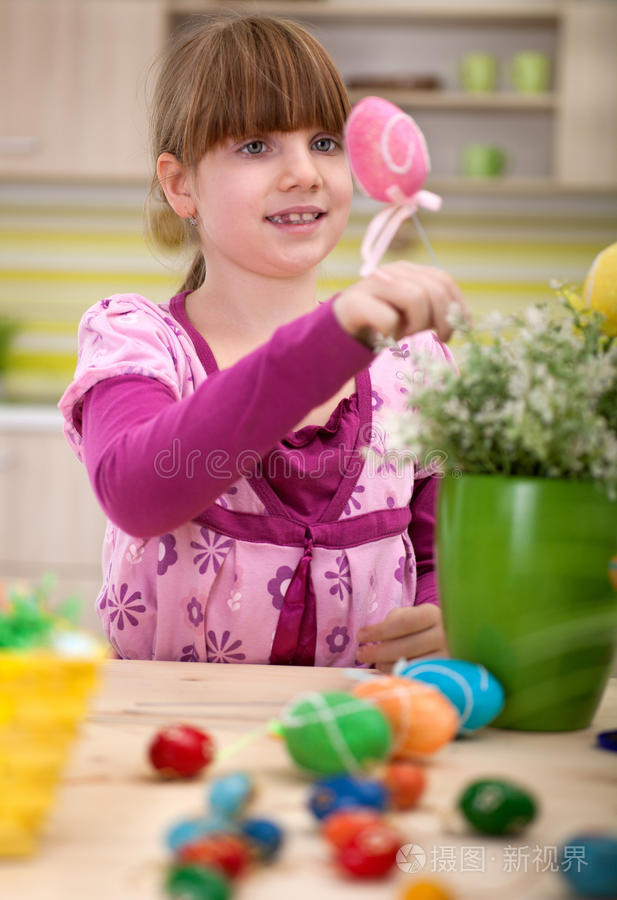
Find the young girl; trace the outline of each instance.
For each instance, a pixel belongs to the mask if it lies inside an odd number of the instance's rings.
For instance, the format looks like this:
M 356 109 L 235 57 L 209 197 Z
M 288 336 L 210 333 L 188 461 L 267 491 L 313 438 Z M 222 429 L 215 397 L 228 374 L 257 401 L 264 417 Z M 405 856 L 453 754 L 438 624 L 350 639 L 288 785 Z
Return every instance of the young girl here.
M 444 652 L 444 643 L 433 565 L 435 479 L 386 453 L 385 415 L 405 408 L 405 375 L 412 371 L 411 349 L 426 348 L 445 361 L 449 306 L 463 302 L 453 281 L 440 270 L 402 262 L 385 265 L 326 303 L 315 302 L 316 269 L 344 233 L 352 198 L 352 181 L 341 141 L 349 104 L 341 78 L 321 45 L 299 25 L 266 17 L 243 16 L 210 23 L 177 39 L 162 67 L 154 99 L 153 138 L 157 190 L 169 216 L 196 243 L 195 261 L 180 293 L 159 306 L 136 294 L 113 295 L 92 307 L 81 319 L 77 375 L 60 402 L 69 440 L 86 465 L 94 490 L 109 519 L 103 552 L 104 583 L 96 607 L 113 648 L 122 658 L 313 665 L 376 665 L 386 670 L 397 658 Z M 371 346 L 376 334 L 409 339 L 376 355 Z M 169 218 L 155 226 L 169 236 Z

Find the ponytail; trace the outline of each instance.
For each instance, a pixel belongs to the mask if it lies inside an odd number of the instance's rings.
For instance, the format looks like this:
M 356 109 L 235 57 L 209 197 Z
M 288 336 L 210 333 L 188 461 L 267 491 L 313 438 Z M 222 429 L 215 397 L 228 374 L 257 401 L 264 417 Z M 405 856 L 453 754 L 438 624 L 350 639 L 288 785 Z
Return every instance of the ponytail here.
M 195 255 L 190 269 L 180 290 L 183 291 L 192 291 L 197 289 L 204 283 L 206 274 L 206 266 L 203 254 L 200 249 Z

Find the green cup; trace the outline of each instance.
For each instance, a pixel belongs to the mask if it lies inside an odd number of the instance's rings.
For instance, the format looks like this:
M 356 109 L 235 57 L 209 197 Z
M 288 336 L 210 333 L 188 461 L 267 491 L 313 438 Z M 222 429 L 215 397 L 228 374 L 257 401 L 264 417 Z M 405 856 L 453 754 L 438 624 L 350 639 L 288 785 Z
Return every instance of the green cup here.
M 551 65 L 549 57 L 544 54 L 533 51 L 526 51 L 515 54 L 510 65 L 510 76 L 513 88 L 517 91 L 523 93 L 540 93 L 548 90 L 550 81 Z
M 498 64 L 495 56 L 485 53 L 469 53 L 461 58 L 459 68 L 460 82 L 464 90 L 470 92 L 491 92 L 497 88 L 498 76 Z
M 506 165 L 506 157 L 504 151 L 497 147 L 490 144 L 473 143 L 464 146 L 462 152 L 462 173 L 469 177 L 497 177 L 504 173 Z
M 562 731 L 589 727 L 609 676 L 617 638 L 617 596 L 608 573 L 617 549 L 617 502 L 611 501 L 590 482 L 560 479 L 509 477 L 494 475 L 447 476 L 440 485 L 437 521 L 437 570 L 446 635 L 451 656 L 484 665 L 503 685 L 506 696 L 505 708 L 493 724 L 505 728 L 539 731 Z

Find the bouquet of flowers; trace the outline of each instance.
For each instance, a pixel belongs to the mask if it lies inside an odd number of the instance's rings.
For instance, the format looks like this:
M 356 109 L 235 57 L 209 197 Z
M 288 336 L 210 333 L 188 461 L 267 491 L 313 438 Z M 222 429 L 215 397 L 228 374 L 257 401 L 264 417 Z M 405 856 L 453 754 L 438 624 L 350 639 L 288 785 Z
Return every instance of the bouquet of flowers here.
M 613 500 L 617 495 L 617 343 L 603 315 L 586 307 L 571 289 L 560 288 L 557 305 L 530 306 L 519 316 L 504 316 L 494 313 L 475 328 L 461 318 L 453 323 L 463 338 L 459 372 L 423 359 L 417 361 L 418 368 L 409 386 L 409 414 L 392 422 L 391 445 L 412 454 L 419 465 L 435 473 L 460 472 L 595 480 Z

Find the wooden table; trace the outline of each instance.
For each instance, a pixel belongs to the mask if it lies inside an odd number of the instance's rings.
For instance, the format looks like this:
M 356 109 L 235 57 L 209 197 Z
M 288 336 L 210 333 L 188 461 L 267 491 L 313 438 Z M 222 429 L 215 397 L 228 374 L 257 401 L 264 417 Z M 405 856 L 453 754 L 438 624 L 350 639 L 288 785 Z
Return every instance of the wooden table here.
M 258 792 L 250 813 L 275 817 L 286 829 L 287 841 L 278 863 L 249 873 L 234 895 L 241 900 L 309 900 L 401 898 L 405 888 L 422 876 L 449 886 L 455 899 L 550 900 L 569 896 L 560 875 L 550 872 L 551 848 L 588 828 L 614 829 L 617 822 L 617 756 L 594 746 L 597 730 L 617 727 L 617 679 L 612 678 L 591 730 L 557 734 L 526 733 L 487 729 L 471 738 L 455 741 L 426 762 L 429 786 L 417 810 L 393 815 L 406 844 L 417 844 L 416 858 L 427 857 L 421 876 L 399 870 L 385 882 L 353 882 L 337 874 L 329 862 L 330 853 L 305 805 L 310 782 L 293 767 L 282 743 L 263 734 L 209 770 L 213 774 L 240 768 L 255 775 Z M 350 682 L 341 670 L 255 666 L 119 661 L 106 662 L 102 684 L 76 746 L 36 857 L 0 862 L 0 897 L 26 900 L 152 900 L 163 896 L 160 885 L 167 856 L 161 835 L 178 819 L 200 814 L 206 779 L 188 782 L 160 782 L 151 774 L 144 753 L 155 728 L 172 721 L 189 721 L 208 729 L 224 749 L 277 716 L 288 700 L 304 690 L 349 690 Z M 542 804 L 540 816 L 517 840 L 488 839 L 466 829 L 452 812 L 459 792 L 471 779 L 492 775 L 515 779 L 534 791 Z

